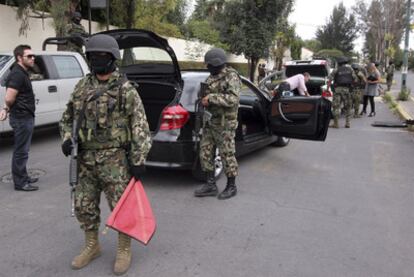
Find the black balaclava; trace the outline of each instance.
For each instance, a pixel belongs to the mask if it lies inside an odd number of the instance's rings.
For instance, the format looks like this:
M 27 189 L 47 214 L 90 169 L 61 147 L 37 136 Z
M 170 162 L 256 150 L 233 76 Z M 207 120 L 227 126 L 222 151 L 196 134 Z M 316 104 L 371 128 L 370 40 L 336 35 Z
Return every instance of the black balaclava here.
M 81 22 L 81 18 L 77 17 L 73 18 L 72 20 L 74 23 L 79 25 Z
M 116 68 L 115 63 L 115 59 L 111 56 L 113 55 L 99 55 L 89 54 L 88 57 L 89 62 L 91 69 L 92 72 L 96 74 L 103 74 L 101 75 L 107 74 L 113 72 Z
M 218 75 L 222 70 L 225 66 L 225 64 L 217 66 L 214 66 L 209 64 L 208 63 L 207 68 L 211 75 Z

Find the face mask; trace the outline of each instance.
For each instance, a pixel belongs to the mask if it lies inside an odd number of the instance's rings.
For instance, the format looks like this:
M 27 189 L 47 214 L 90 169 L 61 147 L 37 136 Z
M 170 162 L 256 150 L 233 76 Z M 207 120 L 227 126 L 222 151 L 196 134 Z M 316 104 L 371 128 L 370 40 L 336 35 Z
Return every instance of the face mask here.
M 81 20 L 82 19 L 76 18 L 74 18 L 73 21 L 75 24 L 80 24 Z
M 95 55 L 91 54 L 93 55 L 89 55 L 89 61 L 92 73 L 99 74 L 103 75 L 106 74 L 113 72 L 116 68 L 115 65 L 115 61 L 112 57 L 111 55 Z
M 221 72 L 225 65 L 215 66 L 213 66 L 209 64 L 208 63 L 207 68 L 211 75 L 217 75 Z

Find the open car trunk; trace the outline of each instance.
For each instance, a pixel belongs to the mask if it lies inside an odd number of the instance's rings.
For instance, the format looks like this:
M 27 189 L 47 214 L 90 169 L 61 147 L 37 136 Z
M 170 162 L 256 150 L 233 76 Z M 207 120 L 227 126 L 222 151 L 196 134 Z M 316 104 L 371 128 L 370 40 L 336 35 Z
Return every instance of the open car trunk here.
M 310 95 L 321 95 L 322 93 L 322 86 L 324 86 L 326 82 L 325 83 L 325 78 L 315 78 L 311 77 L 311 79 L 306 83 L 307 91 L 308 91 Z
M 171 103 L 175 99 L 177 92 L 175 88 L 172 84 L 152 81 L 144 81 L 134 80 L 138 85 L 137 89 L 143 103 L 145 111 L 149 126 L 151 132 L 154 132 L 158 129 L 163 109 Z

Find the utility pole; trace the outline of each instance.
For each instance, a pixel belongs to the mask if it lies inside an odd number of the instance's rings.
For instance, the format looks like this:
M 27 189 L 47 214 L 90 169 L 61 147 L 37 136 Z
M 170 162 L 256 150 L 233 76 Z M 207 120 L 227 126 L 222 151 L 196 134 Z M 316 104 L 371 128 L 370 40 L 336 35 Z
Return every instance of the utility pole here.
M 410 25 L 411 13 L 411 0 L 407 0 L 407 7 L 406 22 L 405 41 L 404 55 L 403 59 L 402 76 L 402 90 L 406 90 L 406 84 L 408 69 L 408 59 L 409 39 L 411 24 Z

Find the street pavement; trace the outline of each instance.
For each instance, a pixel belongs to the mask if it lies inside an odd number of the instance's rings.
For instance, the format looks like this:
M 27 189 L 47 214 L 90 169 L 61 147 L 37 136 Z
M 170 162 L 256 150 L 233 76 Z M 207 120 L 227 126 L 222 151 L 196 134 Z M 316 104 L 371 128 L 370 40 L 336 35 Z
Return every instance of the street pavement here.
M 377 116 L 373 118 L 365 117 L 353 120 L 351 128 L 330 129 L 325 142 L 315 142 L 292 140 L 287 147 L 279 148 L 268 147 L 240 159 L 239 194 L 234 198 L 223 201 L 212 198 L 193 198 L 193 191 L 198 185 L 189 172 L 149 169 L 143 181 L 157 219 L 157 232 L 148 246 L 133 242 L 133 261 L 130 271 L 124 276 L 157 277 L 199 277 L 289 276 L 409 277 L 414 276 L 414 203 L 413 179 L 414 133 L 398 128 L 380 128 L 370 126 L 376 120 L 388 121 L 397 119 L 378 98 L 377 103 Z M 75 219 L 70 216 L 68 173 L 68 159 L 61 155 L 60 142 L 56 128 L 35 134 L 30 155 L 29 166 L 35 174 L 41 174 L 39 184 L 41 190 L 34 192 L 15 192 L 8 180 L 12 149 L 11 140 L 0 139 L 0 277 L 111 276 L 116 246 L 116 233 L 110 229 L 107 235 L 101 235 L 103 255 L 81 271 L 70 270 L 70 262 L 82 246 L 83 235 Z M 109 213 L 105 199 L 101 198 L 102 218 L 106 219 Z M 224 189 L 225 177 L 219 180 L 219 188 Z

